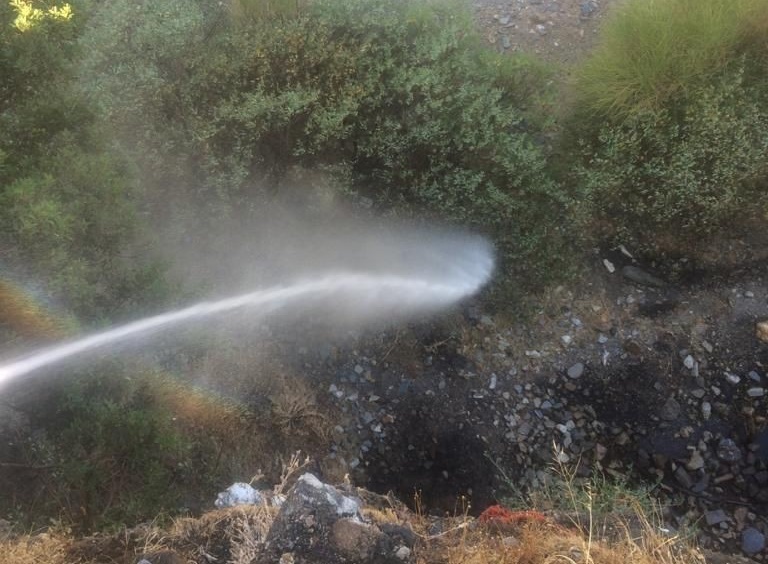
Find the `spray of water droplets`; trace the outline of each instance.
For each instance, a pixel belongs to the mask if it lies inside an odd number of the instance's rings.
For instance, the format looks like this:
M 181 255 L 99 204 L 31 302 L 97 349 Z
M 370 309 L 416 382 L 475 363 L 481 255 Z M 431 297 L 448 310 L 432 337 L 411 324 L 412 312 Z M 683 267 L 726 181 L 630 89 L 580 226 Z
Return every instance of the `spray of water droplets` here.
M 181 309 L 142 319 L 70 342 L 34 353 L 0 366 L 0 386 L 16 378 L 80 354 L 206 317 L 247 308 L 255 316 L 265 316 L 286 308 L 316 303 L 334 302 L 370 312 L 372 316 L 382 317 L 397 312 L 405 314 L 434 310 L 445 307 L 477 292 L 489 279 L 493 269 L 493 259 L 489 248 L 483 244 L 455 250 L 448 262 L 444 254 L 427 267 L 394 274 L 347 272 L 339 272 L 268 288 L 212 302 L 203 302 Z

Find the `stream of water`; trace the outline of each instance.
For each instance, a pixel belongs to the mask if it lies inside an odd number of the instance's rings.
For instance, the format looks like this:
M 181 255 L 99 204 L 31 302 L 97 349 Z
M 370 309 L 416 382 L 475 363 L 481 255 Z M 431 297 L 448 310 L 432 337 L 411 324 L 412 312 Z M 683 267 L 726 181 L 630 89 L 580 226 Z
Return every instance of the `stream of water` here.
M 323 275 L 315 278 L 263 289 L 216 301 L 199 303 L 188 307 L 135 321 L 15 359 L 0 366 L 0 386 L 18 377 L 62 361 L 70 357 L 113 344 L 149 335 L 153 332 L 205 317 L 253 307 L 253 316 L 263 316 L 287 307 L 298 307 L 312 299 L 316 303 L 326 303 L 332 300 L 346 307 L 363 308 L 379 318 L 397 311 L 405 313 L 434 310 L 445 307 L 475 293 L 488 281 L 493 269 L 493 259 L 488 249 L 482 248 L 461 256 L 438 275 L 434 269 L 429 275 L 399 275 L 346 272 Z

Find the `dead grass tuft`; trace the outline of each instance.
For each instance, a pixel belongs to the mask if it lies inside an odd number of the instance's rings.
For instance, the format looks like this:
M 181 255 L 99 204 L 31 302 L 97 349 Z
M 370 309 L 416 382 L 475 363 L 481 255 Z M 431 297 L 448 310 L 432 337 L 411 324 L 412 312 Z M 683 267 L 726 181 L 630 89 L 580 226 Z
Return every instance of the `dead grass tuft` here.
M 664 534 L 646 519 L 644 529 L 639 536 L 630 532 L 630 526 L 624 529 L 624 537 L 615 541 L 594 538 L 577 529 L 531 523 L 512 532 L 507 531 L 503 534 L 477 527 L 467 527 L 459 530 L 453 539 L 447 538 L 423 555 L 418 559 L 421 564 L 444 562 L 448 564 L 676 564 L 704 564 L 705 560 L 699 551 L 677 536 Z
M 186 518 L 177 520 L 164 543 L 164 548 L 171 548 L 196 561 L 227 562 L 231 564 L 249 564 L 257 554 L 259 547 L 265 538 L 277 512 L 276 508 L 264 505 L 256 506 L 247 505 L 208 512 L 198 519 Z
M 329 418 L 318 404 L 316 392 L 301 379 L 286 377 L 281 381 L 279 387 L 270 395 L 271 409 L 271 420 L 278 431 L 286 437 L 311 438 L 326 440 L 330 431 Z
M 0 553 L 5 564 L 69 564 L 66 558 L 68 547 L 71 541 L 65 535 L 49 534 L 29 535 L 0 541 Z

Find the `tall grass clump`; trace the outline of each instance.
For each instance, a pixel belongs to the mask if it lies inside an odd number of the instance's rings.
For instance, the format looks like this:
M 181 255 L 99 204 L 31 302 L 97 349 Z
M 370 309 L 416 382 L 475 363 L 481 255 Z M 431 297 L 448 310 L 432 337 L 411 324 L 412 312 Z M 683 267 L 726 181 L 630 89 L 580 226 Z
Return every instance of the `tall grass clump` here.
M 768 22 L 768 4 L 761 0 L 631 0 L 619 7 L 601 31 L 599 47 L 578 71 L 575 86 L 581 109 L 605 116 L 612 120 L 619 119 L 641 112 L 665 108 L 673 98 L 694 94 L 699 85 L 715 80 L 725 69 L 735 64 L 743 53 L 755 58 L 766 53 Z
M 577 158 L 568 173 L 582 193 L 574 210 L 587 231 L 601 239 L 618 238 L 651 253 L 694 254 L 709 239 L 728 233 L 737 234 L 744 226 L 764 220 L 768 176 L 768 4 L 760 0 L 630 0 L 619 8 L 602 30 L 602 40 L 595 52 L 576 72 L 567 140 L 577 146 Z

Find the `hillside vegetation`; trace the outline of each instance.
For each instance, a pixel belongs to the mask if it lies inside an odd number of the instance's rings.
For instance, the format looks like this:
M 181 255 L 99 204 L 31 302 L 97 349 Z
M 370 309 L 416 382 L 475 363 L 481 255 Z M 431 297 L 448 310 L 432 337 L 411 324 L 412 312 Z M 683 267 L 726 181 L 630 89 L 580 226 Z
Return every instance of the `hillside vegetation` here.
M 584 199 L 575 209 L 584 224 L 601 237 L 612 237 L 642 245 L 652 254 L 667 250 L 679 256 L 694 252 L 708 241 L 730 232 L 744 233 L 739 227 L 764 220 L 768 141 L 768 67 L 768 6 L 759 0 L 647 1 L 628 2 L 615 11 L 603 30 L 601 45 L 576 72 L 574 112 L 569 124 L 582 146 L 572 175 Z
M 768 4 L 763 0 L 627 0 L 605 25 L 598 48 L 575 70 L 572 84 L 555 83 L 557 73 L 531 58 L 493 53 L 481 42 L 466 6 L 453 0 L 266 1 L 0 0 L 0 304 L 2 336 L 12 345 L 32 344 L 170 307 L 201 290 L 174 279 L 164 248 L 193 241 L 212 254 L 227 252 L 225 242 L 193 238 L 222 224 L 248 227 L 266 218 L 276 206 L 320 217 L 341 206 L 362 218 L 386 217 L 467 227 L 488 236 L 499 253 L 498 276 L 490 293 L 495 307 L 511 311 L 577 272 L 581 258 L 596 246 L 624 243 L 650 257 L 695 256 L 719 238 L 765 229 L 768 182 Z M 103 362 L 63 383 L 45 388 L 31 422 L 39 432 L 2 449 L 28 466 L 1 474 L 0 511 L 25 529 L 55 521 L 78 532 L 112 528 L 180 512 L 191 498 L 210 495 L 219 485 L 260 467 L 272 477 L 280 472 L 278 456 L 317 444 L 333 427 L 333 415 L 278 365 L 256 368 L 276 382 L 253 392 L 254 405 L 244 408 L 176 392 L 172 368 L 156 369 L 119 362 Z M 215 354 L 200 353 L 190 361 L 201 372 L 214 369 L 237 383 L 253 377 L 247 353 L 211 339 Z M 30 282 L 45 311 L 16 294 L 11 283 Z M 510 562 L 554 562 L 533 554 Z M 635 562 L 679 562 L 673 554 Z M 478 558 L 452 555 L 450 562 L 481 562 Z M 553 100 L 569 99 L 557 112 Z

